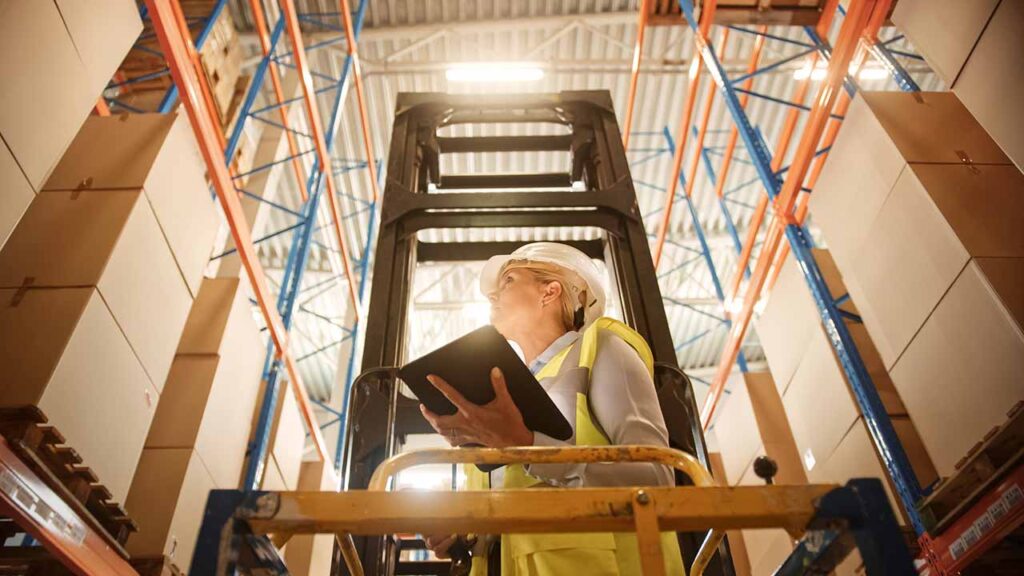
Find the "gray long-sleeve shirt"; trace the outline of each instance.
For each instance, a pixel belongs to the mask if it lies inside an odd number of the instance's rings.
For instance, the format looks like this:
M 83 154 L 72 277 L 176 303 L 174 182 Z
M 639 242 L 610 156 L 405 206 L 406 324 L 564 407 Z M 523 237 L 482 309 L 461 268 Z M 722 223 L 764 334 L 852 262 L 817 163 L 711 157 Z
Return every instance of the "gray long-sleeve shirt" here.
M 609 332 L 601 332 L 598 337 L 597 353 L 591 373 L 588 398 L 592 415 L 613 445 L 641 445 L 668 446 L 668 434 L 651 375 L 635 350 L 622 339 Z M 673 486 L 674 480 L 671 469 L 663 465 L 643 463 L 604 463 L 582 464 L 567 463 L 563 464 L 535 464 L 527 466 L 527 473 L 553 486 L 588 487 L 615 486 Z M 568 346 L 572 346 L 579 337 L 577 332 L 568 332 L 554 342 L 531 363 L 530 368 L 535 374 L 556 355 Z M 571 442 L 560 441 L 543 434 L 534 432 L 534 446 L 571 447 Z M 491 486 L 500 487 L 503 482 L 503 468 L 491 473 Z

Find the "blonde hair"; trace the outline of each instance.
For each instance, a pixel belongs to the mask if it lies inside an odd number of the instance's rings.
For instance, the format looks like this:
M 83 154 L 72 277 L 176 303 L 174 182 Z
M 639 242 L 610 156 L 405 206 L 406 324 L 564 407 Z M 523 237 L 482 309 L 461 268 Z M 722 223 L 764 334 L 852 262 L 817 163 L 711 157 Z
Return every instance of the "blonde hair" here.
M 536 281 L 543 283 L 558 282 L 562 289 L 559 303 L 562 323 L 566 331 L 579 329 L 583 323 L 583 315 L 576 312 L 585 306 L 588 295 L 586 282 L 575 273 L 560 266 L 544 262 L 525 260 L 511 260 L 503 266 L 498 276 L 500 280 L 509 270 L 518 269 L 528 271 Z

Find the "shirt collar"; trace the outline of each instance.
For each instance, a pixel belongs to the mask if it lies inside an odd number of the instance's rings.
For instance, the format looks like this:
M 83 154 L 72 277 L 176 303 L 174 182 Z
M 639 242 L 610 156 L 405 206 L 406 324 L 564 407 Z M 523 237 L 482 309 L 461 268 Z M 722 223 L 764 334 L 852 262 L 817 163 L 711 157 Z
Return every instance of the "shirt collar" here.
M 529 370 L 535 375 L 561 351 L 575 342 L 579 335 L 578 331 L 569 331 L 558 338 L 535 359 L 529 366 Z

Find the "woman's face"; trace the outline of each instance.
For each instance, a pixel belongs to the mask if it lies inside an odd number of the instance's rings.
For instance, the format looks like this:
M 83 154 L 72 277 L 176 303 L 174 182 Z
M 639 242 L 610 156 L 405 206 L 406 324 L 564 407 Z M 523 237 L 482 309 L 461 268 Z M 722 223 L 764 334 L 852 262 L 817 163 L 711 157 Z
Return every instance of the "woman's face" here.
M 546 285 L 536 280 L 529 271 L 521 268 L 514 268 L 504 272 L 500 278 L 497 290 L 489 296 L 491 307 L 491 322 L 502 335 L 511 339 L 540 325 L 545 314 L 558 314 L 557 304 L 560 287 L 556 281 Z M 547 307 L 542 304 L 545 300 L 552 301 Z

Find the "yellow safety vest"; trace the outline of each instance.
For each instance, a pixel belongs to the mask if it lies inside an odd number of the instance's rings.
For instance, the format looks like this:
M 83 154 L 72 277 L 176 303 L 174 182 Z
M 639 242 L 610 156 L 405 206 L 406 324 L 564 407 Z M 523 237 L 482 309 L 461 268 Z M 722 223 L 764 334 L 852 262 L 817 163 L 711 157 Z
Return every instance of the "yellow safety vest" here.
M 559 576 L 569 574 L 581 574 L 605 576 L 634 576 L 642 573 L 635 533 L 615 533 L 505 534 L 501 535 L 501 556 L 502 576 Z M 599 331 L 606 330 L 623 339 L 639 354 L 649 373 L 653 374 L 653 355 L 643 337 L 622 322 L 605 317 L 597 320 L 581 334 L 578 366 L 586 369 L 588 379 L 596 357 Z M 612 444 L 592 416 L 587 396 L 577 392 L 575 422 L 575 444 L 579 446 L 599 446 Z M 661 539 L 666 574 L 670 576 L 685 576 L 685 571 L 675 533 L 664 532 Z M 503 487 L 507 489 L 527 488 L 544 484 L 539 480 L 528 475 L 522 465 L 506 466 Z M 575 345 L 565 347 L 536 374 L 538 381 L 560 375 L 562 364 Z M 489 477 L 474 466 L 465 466 L 466 488 L 470 490 L 489 489 Z M 471 576 L 487 576 L 487 558 L 474 558 Z

